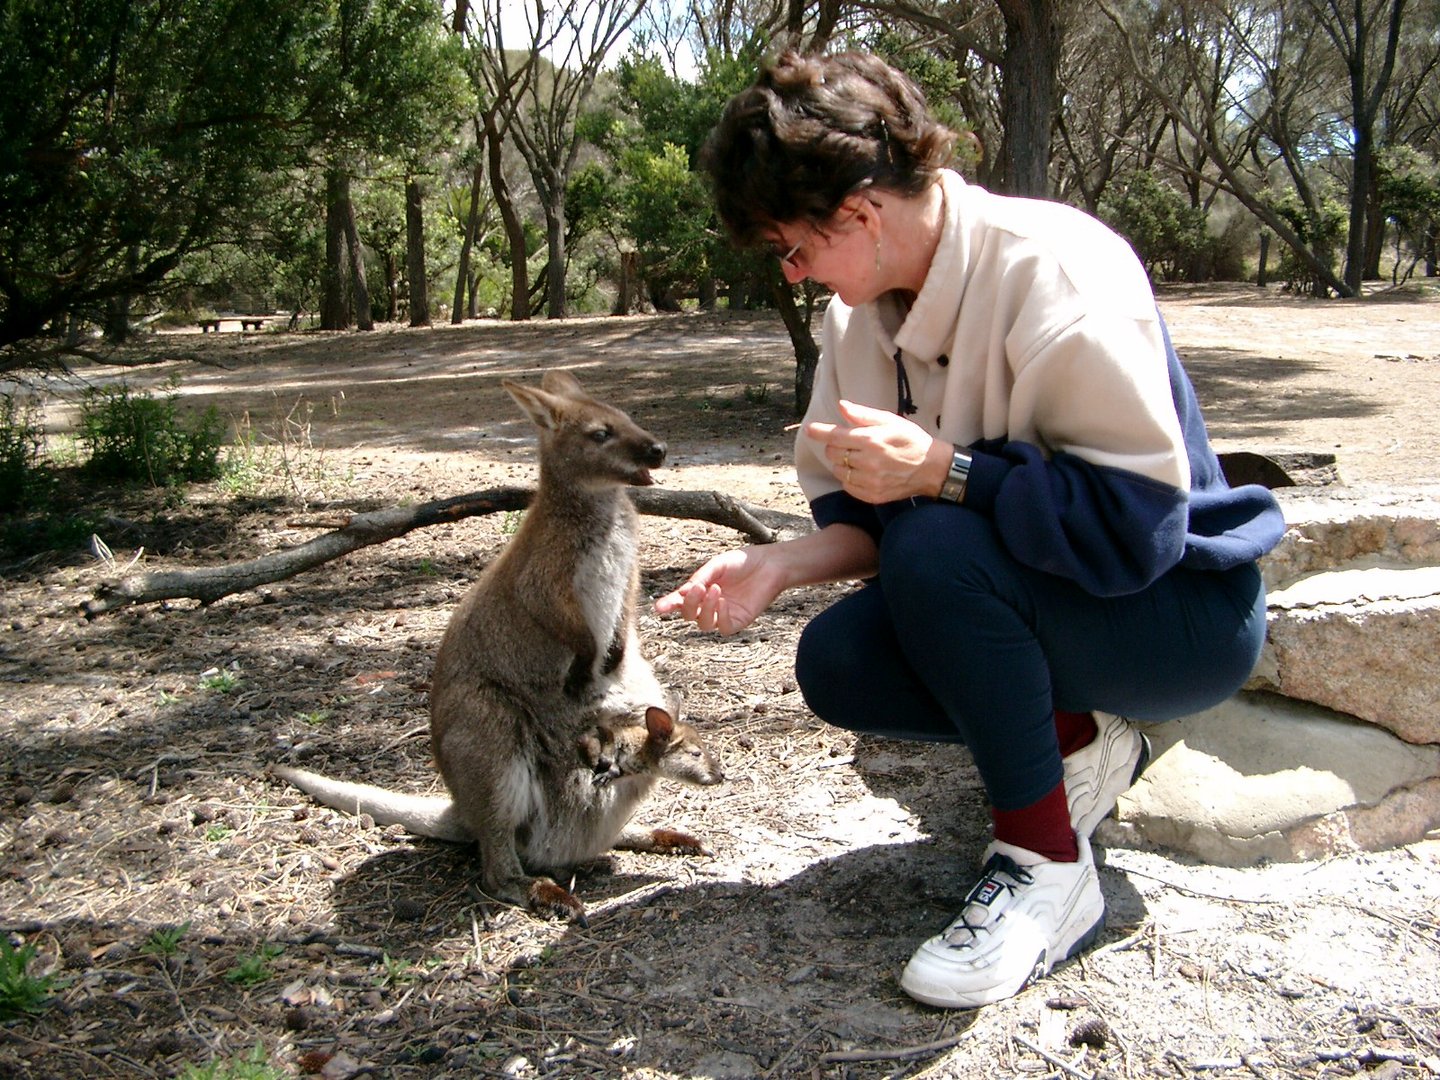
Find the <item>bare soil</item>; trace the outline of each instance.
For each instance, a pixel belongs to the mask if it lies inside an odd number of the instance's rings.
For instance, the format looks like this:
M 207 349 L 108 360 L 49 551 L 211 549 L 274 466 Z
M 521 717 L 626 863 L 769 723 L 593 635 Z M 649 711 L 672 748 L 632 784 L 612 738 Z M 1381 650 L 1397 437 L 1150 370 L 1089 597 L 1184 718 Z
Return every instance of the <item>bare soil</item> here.
M 169 493 L 109 493 L 104 539 L 115 561 L 67 555 L 9 565 L 0 610 L 0 927 L 39 952 L 30 974 L 54 976 L 49 1009 L 0 1024 L 0 1075 L 31 1078 L 154 1077 L 254 1054 L 286 1073 L 349 1076 L 667 1077 L 1440 1076 L 1440 840 L 1327 862 L 1222 870 L 1167 852 L 1100 850 L 1110 924 L 1096 949 L 1010 1001 L 976 1011 L 944 1012 L 912 1003 L 895 981 L 912 948 L 953 916 L 987 839 L 984 795 L 964 750 L 862 740 L 825 727 L 804 708 L 789 666 L 799 629 L 845 587 L 796 590 L 748 631 L 726 640 L 644 614 L 641 636 L 726 765 L 727 783 L 701 791 L 662 787 L 641 816 L 706 837 L 713 858 L 617 854 L 580 870 L 574 885 L 591 910 L 588 928 L 545 922 L 481 897 L 469 853 L 318 808 L 263 772 L 277 760 L 417 791 L 437 788 L 425 734 L 428 669 L 451 607 L 514 526 L 501 514 L 425 529 L 284 582 L 204 607 L 183 601 L 133 608 L 86 623 L 77 606 L 134 558 L 151 568 L 210 565 L 252 557 L 314 537 L 325 512 L 421 501 L 534 478 L 528 425 L 498 383 L 562 365 L 670 443 L 662 486 L 725 492 L 767 508 L 804 513 L 789 466 L 792 360 L 779 321 L 760 316 L 686 316 L 342 334 L 174 334 L 163 345 L 189 357 L 127 376 L 138 386 L 177 376 L 185 405 L 216 405 L 253 438 L 244 483 Z M 1239 286 L 1165 291 L 1161 303 L 1222 450 L 1333 452 L 1342 484 L 1404 492 L 1440 483 L 1440 299 L 1432 290 L 1322 303 Z M 643 589 L 657 597 L 737 536 L 699 521 L 643 519 Z

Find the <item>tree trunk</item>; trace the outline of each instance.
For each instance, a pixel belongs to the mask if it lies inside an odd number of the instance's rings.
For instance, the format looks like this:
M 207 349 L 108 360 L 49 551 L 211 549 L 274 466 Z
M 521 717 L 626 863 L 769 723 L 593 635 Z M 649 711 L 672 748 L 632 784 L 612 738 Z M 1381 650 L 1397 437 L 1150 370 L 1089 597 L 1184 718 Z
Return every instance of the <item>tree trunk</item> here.
M 414 327 L 427 327 L 431 325 L 425 252 L 424 224 L 423 217 L 424 192 L 419 178 L 411 177 L 407 179 L 406 190 L 407 255 L 406 260 L 409 301 L 409 326 Z
M 503 169 L 503 137 L 496 124 L 495 114 L 491 113 L 484 116 L 484 130 L 491 186 L 502 221 L 511 258 L 511 319 L 517 321 L 529 319 L 529 304 L 528 256 L 523 221 L 515 207 L 508 182 Z
M 640 284 L 639 263 L 639 253 L 633 249 L 622 248 L 619 253 L 619 276 L 616 299 L 612 307 L 612 315 L 621 316 L 633 314 L 639 310 Z
M 795 396 L 795 416 L 803 416 L 810 401 L 815 373 L 819 358 L 819 350 L 805 318 L 795 300 L 793 289 L 782 277 L 777 264 L 770 277 L 772 295 L 789 334 L 796 360 L 794 388 Z
M 353 201 L 350 197 L 348 176 L 345 181 L 345 190 L 343 223 L 348 254 L 357 329 L 364 331 L 373 331 L 374 325 L 366 276 L 363 251 L 357 229 Z
M 122 344 L 130 340 L 132 333 L 131 317 L 135 294 L 128 289 L 113 296 L 107 304 L 103 336 L 105 341 L 111 344 Z M 140 252 L 137 246 L 131 245 L 127 251 L 126 260 L 126 270 L 129 275 L 134 275 L 139 271 Z
M 1262 232 L 1259 241 L 1259 259 L 1257 275 L 1257 285 L 1262 288 L 1268 286 L 1268 258 L 1271 239 L 1271 235 L 1267 232 Z
M 1363 284 L 1367 244 L 1368 205 L 1374 184 L 1374 156 L 1371 132 L 1362 128 L 1354 132 L 1355 139 L 1349 221 L 1349 232 L 1347 237 L 1344 280 L 1354 296 L 1360 296 Z
M 325 225 L 326 247 L 325 264 L 322 273 L 322 289 L 320 323 L 322 330 L 342 330 L 350 327 L 348 304 L 346 299 L 344 223 L 343 219 L 348 201 L 348 178 L 340 171 L 332 168 L 326 172 L 326 210 Z
M 483 178 L 483 170 L 481 165 L 477 162 L 472 179 L 472 188 L 470 204 L 467 215 L 461 250 L 459 254 L 450 323 L 457 325 L 464 321 L 471 251 L 478 226 L 480 188 Z
M 398 306 L 398 293 L 399 277 L 398 262 L 394 252 L 387 250 L 383 257 L 385 300 L 385 322 L 392 323 L 397 320 Z
M 1003 74 L 1002 91 L 1004 190 L 1009 194 L 1042 198 L 1050 197 L 1049 168 L 1052 131 L 1057 101 L 1058 69 L 1062 36 L 1053 0 L 995 0 L 1005 21 L 1006 35 L 1002 66 Z
M 568 315 L 565 291 L 566 275 L 565 210 L 563 200 L 563 191 L 552 192 L 551 199 L 545 209 L 547 228 L 547 247 L 548 259 L 546 309 L 547 317 L 551 319 L 563 319 Z

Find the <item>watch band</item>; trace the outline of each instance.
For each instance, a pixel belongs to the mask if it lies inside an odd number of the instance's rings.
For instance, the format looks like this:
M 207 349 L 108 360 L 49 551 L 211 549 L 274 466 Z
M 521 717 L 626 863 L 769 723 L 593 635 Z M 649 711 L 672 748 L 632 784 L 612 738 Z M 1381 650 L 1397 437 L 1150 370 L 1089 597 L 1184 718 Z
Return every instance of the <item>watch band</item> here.
M 949 470 L 938 496 L 940 500 L 956 504 L 962 503 L 965 496 L 972 460 L 971 456 L 960 449 L 956 449 L 953 454 Z

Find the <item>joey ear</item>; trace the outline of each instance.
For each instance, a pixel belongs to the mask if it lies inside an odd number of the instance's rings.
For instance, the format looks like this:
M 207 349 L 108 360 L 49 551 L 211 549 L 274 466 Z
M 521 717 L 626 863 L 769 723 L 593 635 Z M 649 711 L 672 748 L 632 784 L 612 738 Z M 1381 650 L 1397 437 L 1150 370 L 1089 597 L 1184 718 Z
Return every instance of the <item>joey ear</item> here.
M 502 386 L 525 412 L 536 426 L 543 430 L 555 430 L 559 425 L 559 417 L 563 404 L 560 399 L 542 389 L 531 387 L 509 380 L 502 380 Z
M 659 742 L 668 742 L 673 735 L 674 727 L 674 717 L 663 708 L 656 706 L 651 706 L 646 709 L 645 718 L 648 740 Z
M 563 369 L 553 368 L 546 371 L 542 379 L 541 386 L 547 391 L 554 394 L 570 397 L 586 397 L 579 383 L 571 373 Z

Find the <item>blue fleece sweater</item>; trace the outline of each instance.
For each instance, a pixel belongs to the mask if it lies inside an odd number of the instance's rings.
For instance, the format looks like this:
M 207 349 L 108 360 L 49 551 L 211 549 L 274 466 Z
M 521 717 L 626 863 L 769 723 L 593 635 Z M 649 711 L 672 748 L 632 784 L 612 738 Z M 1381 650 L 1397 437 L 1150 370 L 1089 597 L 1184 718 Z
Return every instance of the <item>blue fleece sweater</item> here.
M 887 298 L 852 309 L 836 299 L 827 310 L 821 362 L 807 419 L 837 422 L 840 398 L 898 410 L 897 385 L 907 385 L 917 424 L 974 454 L 964 506 L 992 517 L 1007 549 L 1024 564 L 1068 578 L 1098 596 L 1138 592 L 1176 565 L 1218 571 L 1252 561 L 1273 547 L 1286 527 L 1272 493 L 1258 486 L 1230 489 L 1212 449 L 1194 392 L 1156 308 L 1148 280 L 1128 244 L 1090 216 L 1058 204 L 995 196 L 946 173 L 946 227 L 924 288 L 907 310 Z M 900 506 L 871 507 L 840 490 L 819 447 L 802 434 L 797 440 L 797 468 L 818 525 L 849 522 L 877 536 Z

